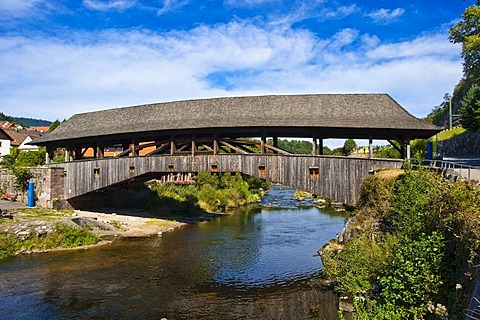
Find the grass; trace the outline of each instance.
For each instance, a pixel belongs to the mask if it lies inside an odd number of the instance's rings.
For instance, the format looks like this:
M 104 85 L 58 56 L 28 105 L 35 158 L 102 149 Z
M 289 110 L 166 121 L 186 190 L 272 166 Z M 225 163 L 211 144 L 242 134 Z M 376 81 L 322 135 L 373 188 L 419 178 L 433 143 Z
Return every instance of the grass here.
M 405 174 L 405 171 L 402 169 L 389 169 L 385 170 L 382 170 L 377 173 L 377 177 L 378 177 L 384 180 L 392 179 L 396 179 L 401 175 Z
M 171 224 L 176 221 L 170 221 L 155 219 L 151 219 L 145 223 L 148 226 L 156 226 L 165 227 L 171 225 Z
M 16 219 L 12 220 L 6 221 L 6 223 L 12 222 L 36 220 L 49 221 L 56 220 L 60 218 L 69 217 L 73 214 L 73 210 L 55 210 L 42 208 L 38 207 L 32 208 L 23 208 L 15 209 L 15 211 L 21 213 L 21 215 L 15 215 Z
M 0 260 L 16 254 L 23 251 L 42 250 L 46 250 L 56 248 L 70 248 L 98 243 L 99 237 L 86 229 L 78 227 L 71 227 L 61 223 L 57 223 L 53 232 L 41 237 L 35 235 L 23 240 L 14 237 L 10 235 L 0 235 Z
M 124 230 L 124 228 L 122 226 L 121 222 L 120 222 L 116 220 L 111 220 L 110 223 L 115 229 L 120 230 Z
M 453 129 L 444 131 L 437 134 L 437 137 L 438 141 L 441 141 L 450 139 L 463 134 L 467 131 L 465 128 L 461 127 L 458 127 Z

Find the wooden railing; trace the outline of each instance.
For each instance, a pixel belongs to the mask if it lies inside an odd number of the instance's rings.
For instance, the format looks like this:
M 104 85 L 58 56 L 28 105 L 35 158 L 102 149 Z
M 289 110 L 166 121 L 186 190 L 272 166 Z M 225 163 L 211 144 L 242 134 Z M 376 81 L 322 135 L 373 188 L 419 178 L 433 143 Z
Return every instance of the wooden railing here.
M 381 168 L 402 168 L 403 160 L 377 159 L 369 159 L 346 157 L 312 156 L 302 155 L 219 154 L 217 155 L 176 155 L 112 158 L 68 162 L 61 164 L 66 173 L 65 182 L 65 199 L 70 199 L 132 179 L 139 179 L 146 176 L 151 177 L 153 173 L 159 176 L 178 173 L 215 172 L 240 172 L 285 185 L 350 205 L 354 205 L 360 192 L 361 183 L 370 174 Z

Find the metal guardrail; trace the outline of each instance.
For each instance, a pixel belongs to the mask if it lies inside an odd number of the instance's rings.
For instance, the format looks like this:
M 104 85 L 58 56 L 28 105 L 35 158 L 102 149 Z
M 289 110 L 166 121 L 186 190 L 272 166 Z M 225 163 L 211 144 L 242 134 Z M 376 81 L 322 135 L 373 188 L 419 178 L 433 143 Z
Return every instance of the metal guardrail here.
M 455 162 L 440 160 L 421 160 L 411 159 L 412 165 L 438 169 L 446 176 L 451 178 L 457 180 L 461 178 L 469 180 L 480 180 L 480 167 L 473 166 L 459 163 Z

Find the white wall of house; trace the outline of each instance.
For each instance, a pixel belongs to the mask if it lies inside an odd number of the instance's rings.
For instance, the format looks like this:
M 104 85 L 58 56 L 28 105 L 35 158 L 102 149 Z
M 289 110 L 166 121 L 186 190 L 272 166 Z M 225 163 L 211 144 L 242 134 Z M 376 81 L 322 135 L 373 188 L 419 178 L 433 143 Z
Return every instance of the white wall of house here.
M 22 143 L 21 143 L 19 147 L 18 147 L 20 151 L 38 151 L 39 149 L 39 147 L 35 145 L 28 145 L 26 144 L 32 141 L 32 138 L 29 136 L 28 135 Z
M 0 139 L 0 157 L 4 157 L 2 156 L 10 154 L 10 140 L 4 140 Z

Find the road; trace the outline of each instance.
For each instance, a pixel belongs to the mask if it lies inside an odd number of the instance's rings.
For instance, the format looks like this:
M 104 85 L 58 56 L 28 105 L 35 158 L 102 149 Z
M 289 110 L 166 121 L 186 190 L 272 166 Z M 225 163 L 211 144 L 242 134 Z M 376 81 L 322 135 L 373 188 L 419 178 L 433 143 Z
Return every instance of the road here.
M 460 176 L 471 180 L 475 180 L 480 181 L 480 158 L 472 157 L 445 157 L 442 161 L 453 163 L 457 165 L 455 169 L 455 173 Z M 467 166 L 460 169 L 458 166 Z
M 21 203 L 17 202 L 8 201 L 4 200 L 0 200 L 0 209 L 3 210 L 12 210 L 20 208 L 26 208 L 26 206 Z

